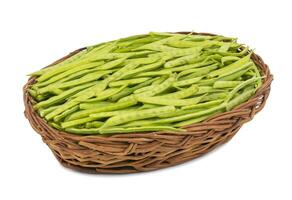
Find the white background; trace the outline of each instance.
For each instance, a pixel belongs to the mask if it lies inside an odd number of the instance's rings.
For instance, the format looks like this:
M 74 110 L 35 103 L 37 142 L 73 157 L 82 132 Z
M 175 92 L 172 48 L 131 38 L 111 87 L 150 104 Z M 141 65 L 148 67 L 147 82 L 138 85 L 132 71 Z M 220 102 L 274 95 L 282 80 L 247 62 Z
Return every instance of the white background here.
M 291 107 L 292 55 L 291 6 L 288 0 L 266 1 L 247 0 L 241 1 L 222 0 L 218 1 L 204 0 L 200 1 L 190 0 L 167 1 L 159 0 L 138 0 L 74 1 L 0 0 L 0 120 L 1 124 L 0 141 L 0 199 L 72 199 L 190 199 L 292 199 L 292 154 Z M 23 115 L 22 88 L 27 79 L 26 74 L 39 69 L 75 49 L 100 42 L 135 34 L 145 33 L 151 31 L 185 31 L 209 32 L 238 37 L 240 42 L 248 44 L 252 48 L 269 64 L 275 79 L 272 85 L 272 91 L 265 108 L 252 121 L 245 125 L 231 141 L 206 156 L 175 167 L 148 173 L 125 175 L 90 175 L 78 173 L 61 167 L 40 137 L 33 130 Z

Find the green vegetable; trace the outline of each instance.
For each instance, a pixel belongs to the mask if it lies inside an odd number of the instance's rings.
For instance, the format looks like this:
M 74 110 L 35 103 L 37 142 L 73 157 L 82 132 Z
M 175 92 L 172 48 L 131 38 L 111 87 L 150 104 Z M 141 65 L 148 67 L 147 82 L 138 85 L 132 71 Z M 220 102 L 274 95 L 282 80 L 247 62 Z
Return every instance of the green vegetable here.
M 85 135 L 148 132 L 160 131 L 181 133 L 186 126 L 200 122 L 222 112 L 228 111 L 245 102 L 253 95 L 262 84 L 261 72 L 251 58 L 252 51 L 248 48 L 237 42 L 235 38 L 220 36 L 192 35 L 152 32 L 148 34 L 132 36 L 91 46 L 59 63 L 30 74 L 36 78 L 36 82 L 31 85 L 28 91 L 35 103 L 32 107 L 54 128 L 74 134 Z

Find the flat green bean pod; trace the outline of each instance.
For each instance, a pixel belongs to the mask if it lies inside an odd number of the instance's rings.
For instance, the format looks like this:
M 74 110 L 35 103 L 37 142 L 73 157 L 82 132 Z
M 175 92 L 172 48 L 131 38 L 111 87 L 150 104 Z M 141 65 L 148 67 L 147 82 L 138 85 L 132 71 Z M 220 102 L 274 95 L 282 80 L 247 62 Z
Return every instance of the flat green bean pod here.
M 95 62 L 82 65 L 71 69 L 57 75 L 56 75 L 48 80 L 44 82 L 42 82 L 37 86 L 46 86 L 64 78 L 70 75 L 80 71 L 82 70 L 95 68 L 103 64 L 104 62 L 102 61 L 100 62 Z
M 165 107 L 149 109 L 142 110 L 138 112 L 132 112 L 124 114 L 114 116 L 114 117 L 109 118 L 101 128 L 110 127 L 114 126 L 128 122 L 137 120 L 141 119 L 145 119 L 157 116 L 162 113 L 165 113 L 176 110 L 174 106 L 163 106 Z
M 150 78 L 137 78 L 135 79 L 121 80 L 109 83 L 109 87 L 115 87 L 127 85 L 135 85 L 141 83 L 142 83 L 148 80 Z
M 136 97 L 137 101 L 145 103 L 154 104 L 162 105 L 177 106 L 184 106 L 197 104 L 201 99 L 203 97 L 198 97 L 187 99 L 178 99 L 164 98 L 160 96 L 156 96 L 158 97 Z
M 79 111 L 72 114 L 69 119 L 70 120 L 83 118 L 95 113 L 105 112 L 108 111 L 112 111 L 124 109 L 137 104 L 137 101 L 134 99 L 130 99 L 127 101 L 125 101 L 114 104 L 111 104 L 106 106 L 93 108 L 91 109 Z
M 196 61 L 199 55 L 200 55 L 200 51 L 198 51 L 198 52 L 191 55 L 189 55 L 182 57 L 176 59 L 168 62 L 166 63 L 165 63 L 164 67 L 167 68 L 171 68 L 176 66 L 180 66 L 186 64 L 190 64 Z
M 196 85 L 191 85 L 189 88 L 183 89 L 179 91 L 171 93 L 166 94 L 161 96 L 162 98 L 166 98 L 181 99 L 188 97 L 189 97 L 195 94 L 199 91 L 199 87 Z
M 200 81 L 203 77 L 196 77 L 194 78 L 188 79 L 175 82 L 173 85 L 173 86 L 178 87 L 186 86 L 189 85 L 194 84 Z

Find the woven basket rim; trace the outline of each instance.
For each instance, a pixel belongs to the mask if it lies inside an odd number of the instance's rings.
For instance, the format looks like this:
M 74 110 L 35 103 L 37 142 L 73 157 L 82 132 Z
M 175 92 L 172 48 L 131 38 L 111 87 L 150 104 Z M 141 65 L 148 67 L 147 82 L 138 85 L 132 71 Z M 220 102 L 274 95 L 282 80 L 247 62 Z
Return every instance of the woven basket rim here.
M 25 103 L 25 108 L 29 107 L 33 110 L 33 114 L 47 125 L 49 129 L 54 129 L 54 131 L 66 138 L 73 138 L 77 140 L 81 140 L 87 138 L 89 139 L 96 138 L 121 137 L 122 138 L 130 136 L 131 138 L 136 137 L 142 137 L 146 134 L 159 134 L 175 135 L 179 134 L 180 135 L 185 134 L 187 135 L 192 133 L 188 131 L 184 132 L 178 132 L 156 131 L 147 132 L 127 133 L 120 133 L 100 135 L 100 134 L 83 135 L 79 135 L 63 131 L 58 130 L 52 127 L 41 117 L 39 115 L 32 107 L 34 101 L 28 92 L 29 86 L 35 82 L 35 76 L 29 78 L 27 83 L 23 86 L 24 99 L 27 98 L 31 102 L 28 104 Z M 200 122 L 191 125 L 183 126 L 182 128 L 188 129 L 188 127 L 202 126 L 207 126 L 209 122 L 213 122 L 214 120 L 218 119 L 222 116 L 224 116 L 240 110 L 246 106 L 256 101 L 267 88 L 270 89 L 270 85 L 273 80 L 273 76 L 270 72 L 269 68 L 264 62 L 260 56 L 252 52 L 251 59 L 253 60 L 263 76 L 263 80 L 262 85 L 251 98 L 247 101 L 237 106 L 230 111 L 223 112 L 210 117 Z M 47 66 L 49 67 L 62 61 L 67 59 L 77 53 L 87 48 L 85 47 L 76 50 L 70 53 L 66 56 L 58 60 Z M 217 35 L 212 33 L 198 32 L 191 32 L 183 31 L 181 32 L 174 32 L 177 33 L 183 34 L 204 35 Z M 260 65 L 254 61 L 259 61 Z M 256 113 L 260 111 L 263 107 L 260 110 L 256 111 Z

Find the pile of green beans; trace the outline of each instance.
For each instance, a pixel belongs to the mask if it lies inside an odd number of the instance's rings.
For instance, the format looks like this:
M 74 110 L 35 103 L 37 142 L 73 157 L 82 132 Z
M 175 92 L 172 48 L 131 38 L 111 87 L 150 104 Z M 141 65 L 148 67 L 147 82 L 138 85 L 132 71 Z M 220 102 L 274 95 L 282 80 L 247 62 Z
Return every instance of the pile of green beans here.
M 140 132 L 160 131 L 175 132 L 185 131 L 185 126 L 200 122 L 216 114 L 228 111 L 248 100 L 262 84 L 262 78 L 260 72 L 255 64 L 251 59 L 251 52 L 247 46 L 237 43 L 237 39 L 223 36 L 214 36 L 149 32 L 150 34 L 138 35 L 90 46 L 69 58 L 59 63 L 30 74 L 37 79 L 29 89 L 29 93 L 35 99 L 34 109 L 52 126 L 56 129 L 76 134 L 106 134 Z

